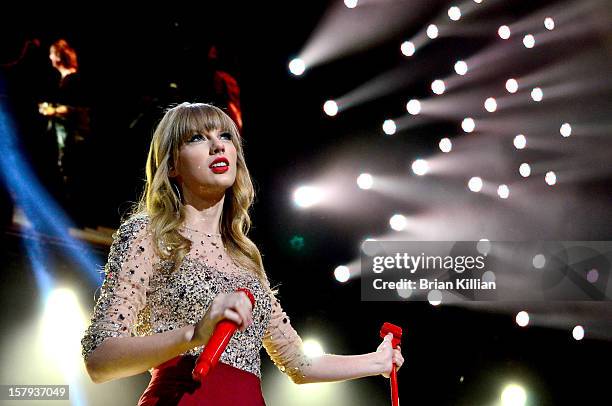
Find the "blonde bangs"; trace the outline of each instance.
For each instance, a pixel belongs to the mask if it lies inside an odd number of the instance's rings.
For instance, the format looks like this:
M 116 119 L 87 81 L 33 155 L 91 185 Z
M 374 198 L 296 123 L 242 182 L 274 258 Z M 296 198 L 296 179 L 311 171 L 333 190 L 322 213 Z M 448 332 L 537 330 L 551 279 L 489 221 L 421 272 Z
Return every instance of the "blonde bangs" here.
M 234 140 L 236 145 L 238 146 L 239 133 L 237 127 L 230 117 L 217 107 L 211 105 L 200 103 L 191 104 L 186 108 L 182 108 L 176 118 L 174 139 L 178 142 L 179 147 L 183 144 L 195 133 L 209 133 L 214 131 L 229 132 Z

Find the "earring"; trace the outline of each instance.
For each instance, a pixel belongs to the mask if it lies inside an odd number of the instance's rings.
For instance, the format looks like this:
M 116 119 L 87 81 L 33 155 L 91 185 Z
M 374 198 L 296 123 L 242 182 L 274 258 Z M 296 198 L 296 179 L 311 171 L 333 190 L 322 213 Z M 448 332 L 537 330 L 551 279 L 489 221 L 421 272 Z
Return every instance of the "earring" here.
M 173 190 L 174 189 L 175 189 L 178 196 L 179 201 L 182 203 L 182 197 L 180 191 L 180 190 L 176 184 L 172 183 Z

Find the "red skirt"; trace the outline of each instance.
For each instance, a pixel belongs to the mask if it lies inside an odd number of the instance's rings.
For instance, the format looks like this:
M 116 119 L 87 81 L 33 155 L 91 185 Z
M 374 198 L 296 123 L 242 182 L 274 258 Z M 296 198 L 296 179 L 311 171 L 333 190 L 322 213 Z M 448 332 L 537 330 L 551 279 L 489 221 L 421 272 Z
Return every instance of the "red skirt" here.
M 196 357 L 189 355 L 175 357 L 153 369 L 150 383 L 139 400 L 138 406 L 145 406 L 178 405 L 182 406 L 209 405 L 220 406 L 224 405 L 265 406 L 265 402 L 262 394 L 260 380 L 256 375 L 220 362 L 211 370 L 201 383 L 193 380 L 192 371 L 195 365 Z

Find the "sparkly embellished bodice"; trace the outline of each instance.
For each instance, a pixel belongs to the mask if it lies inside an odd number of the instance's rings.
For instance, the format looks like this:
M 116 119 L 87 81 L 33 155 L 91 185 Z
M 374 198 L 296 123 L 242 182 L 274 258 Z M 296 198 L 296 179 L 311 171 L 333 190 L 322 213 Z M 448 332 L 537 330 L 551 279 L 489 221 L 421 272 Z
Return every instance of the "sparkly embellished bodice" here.
M 160 260 L 155 253 L 146 214 L 131 218 L 123 223 L 115 236 L 105 268 L 105 279 L 88 328 L 82 341 L 84 359 L 107 338 L 135 335 L 142 336 L 156 334 L 194 324 L 204 316 L 212 301 L 220 293 L 230 293 L 241 287 L 247 287 L 255 296 L 255 306 L 252 313 L 254 323 L 243 332 L 236 331 L 219 361 L 260 376 L 260 350 L 263 344 L 277 366 L 296 381 L 303 377 L 303 369 L 309 364 L 301 350 L 301 340 L 290 324 L 287 316 L 274 296 L 270 294 L 256 275 L 236 265 L 225 249 L 221 235 L 204 233 L 186 228 L 178 229 L 181 234 L 192 241 L 191 248 L 178 269 L 173 269 L 174 263 L 169 260 Z M 201 346 L 189 350 L 186 354 L 198 355 L 202 350 Z

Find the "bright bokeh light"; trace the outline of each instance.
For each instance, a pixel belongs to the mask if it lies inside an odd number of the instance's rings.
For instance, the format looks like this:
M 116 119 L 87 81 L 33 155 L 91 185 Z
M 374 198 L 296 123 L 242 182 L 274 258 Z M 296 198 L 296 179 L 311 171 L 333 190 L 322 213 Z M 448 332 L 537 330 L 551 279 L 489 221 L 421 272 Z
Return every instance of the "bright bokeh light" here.
M 519 172 L 521 176 L 525 178 L 530 176 L 531 172 L 531 169 L 529 164 L 527 163 L 522 163 L 519 168 Z
M 478 252 L 486 256 L 487 256 L 491 249 L 491 244 L 489 239 L 485 238 L 481 238 L 476 245 Z
M 329 116 L 335 116 L 338 112 L 338 107 L 337 103 L 333 100 L 329 100 L 324 103 L 323 109 L 325 113 Z
M 451 151 L 452 149 L 452 141 L 448 138 L 442 138 L 439 143 L 439 147 L 442 152 L 447 153 Z
M 411 166 L 413 173 L 420 176 L 425 175 L 429 170 L 429 166 L 427 161 L 423 159 L 418 159 L 413 162 Z
M 495 112 L 497 109 L 497 103 L 495 98 L 491 97 L 490 97 L 486 99 L 484 103 L 484 108 L 489 112 Z
M 299 207 L 303 208 L 307 208 L 312 206 L 318 203 L 322 200 L 323 196 L 322 190 L 316 187 L 308 186 L 303 186 L 296 189 L 293 195 L 294 203 Z
M 482 3 L 482 0 L 474 0 L 474 2 L 479 4 Z
M 421 111 L 421 104 L 419 100 L 413 99 L 407 103 L 406 108 L 409 114 L 414 115 L 418 115 Z
M 416 50 L 414 43 L 410 41 L 404 41 L 401 45 L 400 49 L 401 49 L 402 54 L 406 56 L 413 56 Z
M 523 37 L 523 43 L 526 48 L 530 49 L 534 47 L 535 45 L 535 38 L 532 34 L 528 34 Z
M 546 257 L 542 254 L 537 254 L 533 257 L 532 261 L 533 267 L 536 269 L 543 269 L 546 264 Z
M 479 192 L 481 191 L 483 186 L 483 182 L 481 178 L 479 177 L 473 177 L 469 180 L 468 184 L 468 188 L 473 192 Z
M 401 287 L 397 287 L 396 289 L 398 296 L 399 296 L 404 299 L 408 299 L 412 294 L 413 293 L 412 289 L 406 288 L 399 286 Z
M 390 135 L 394 135 L 397 129 L 395 122 L 393 121 L 395 120 L 388 119 L 386 120 L 385 120 L 382 127 L 385 134 Z
M 530 320 L 529 315 L 526 311 L 522 311 L 517 314 L 515 319 L 517 324 L 522 327 L 526 327 L 529 323 Z
M 467 73 L 468 69 L 467 63 L 464 61 L 460 60 L 455 63 L 454 68 L 455 72 L 459 75 L 464 75 Z
M 336 267 L 334 271 L 334 276 L 336 280 L 342 283 L 347 282 L 350 278 L 350 271 L 348 267 L 343 265 Z
M 553 30 L 555 27 L 555 23 L 552 17 L 546 17 L 544 21 L 544 25 L 546 29 L 551 30 Z
M 432 306 L 437 306 L 441 304 L 442 300 L 442 293 L 438 290 L 430 290 L 432 291 L 428 292 L 427 298 L 429 302 Z
M 431 87 L 432 90 L 435 94 L 440 95 L 444 93 L 446 89 L 444 81 L 439 79 L 437 79 L 432 82 Z
M 318 357 L 325 354 L 323 348 L 320 343 L 316 340 L 310 339 L 306 339 L 303 343 L 303 349 L 304 355 L 311 358 Z
M 579 325 L 575 326 L 572 332 L 572 335 L 575 340 L 581 340 L 584 338 L 585 332 L 583 327 Z
M 502 39 L 506 40 L 510 38 L 511 32 L 509 27 L 505 25 L 501 25 L 498 30 L 498 34 Z
M 405 229 L 407 225 L 407 221 L 406 217 L 400 214 L 395 214 L 390 218 L 389 223 L 391 228 L 396 231 L 401 231 Z
M 546 173 L 545 177 L 545 181 L 548 185 L 552 186 L 556 184 L 557 180 L 557 179 L 556 175 L 554 171 L 550 171 Z
M 294 58 L 289 64 L 289 69 L 291 73 L 297 76 L 302 75 L 304 72 L 306 68 L 305 62 L 298 58 Z
M 41 325 L 41 343 L 44 353 L 61 371 L 67 377 L 75 377 L 78 371 L 80 356 L 78 349 L 80 345 L 80 339 L 85 329 L 86 318 L 75 294 L 71 289 L 63 288 L 57 288 L 49 293 L 46 302 Z
M 504 184 L 501 185 L 500 184 L 497 190 L 498 196 L 503 199 L 507 199 L 509 197 L 510 191 L 508 186 Z
M 475 129 L 475 121 L 471 118 L 465 118 L 462 122 L 461 126 L 464 132 L 469 133 L 473 132 Z
M 535 88 L 533 88 L 531 92 L 531 97 L 535 102 L 539 102 L 542 101 L 543 97 L 543 92 L 541 88 L 537 87 Z
M 563 123 L 560 128 L 560 134 L 564 137 L 568 137 L 570 136 L 572 132 L 572 128 L 570 124 L 568 123 Z
M 426 32 L 427 36 L 431 39 L 433 39 L 437 38 L 439 34 L 439 30 L 437 26 L 434 24 L 430 24 L 427 28 Z
M 373 256 L 377 254 L 379 252 L 380 246 L 381 245 L 376 245 L 371 243 L 367 244 L 368 241 L 372 242 L 377 241 L 376 239 L 372 238 L 366 238 L 361 245 L 361 249 L 363 253 L 369 256 Z
M 367 173 L 363 173 L 359 175 L 357 179 L 357 183 L 358 187 L 365 190 L 370 189 L 373 185 L 373 178 L 371 174 Z
M 461 13 L 460 8 L 456 6 L 453 6 L 449 8 L 448 13 L 449 18 L 454 21 L 458 21 L 461 17 Z
M 516 149 L 524 149 L 526 146 L 527 142 L 526 138 L 523 134 L 519 134 L 514 137 L 513 143 Z
M 526 403 L 527 397 L 525 389 L 521 385 L 511 384 L 504 388 L 501 395 L 501 406 L 524 406 Z
M 355 8 L 358 4 L 358 0 L 344 0 L 344 3 L 347 8 L 351 9 Z
M 516 79 L 512 78 L 507 80 L 505 85 L 506 89 L 509 93 L 516 93 L 518 90 L 518 82 Z

